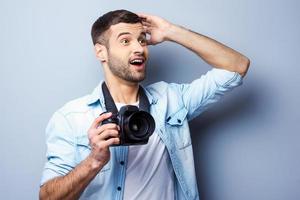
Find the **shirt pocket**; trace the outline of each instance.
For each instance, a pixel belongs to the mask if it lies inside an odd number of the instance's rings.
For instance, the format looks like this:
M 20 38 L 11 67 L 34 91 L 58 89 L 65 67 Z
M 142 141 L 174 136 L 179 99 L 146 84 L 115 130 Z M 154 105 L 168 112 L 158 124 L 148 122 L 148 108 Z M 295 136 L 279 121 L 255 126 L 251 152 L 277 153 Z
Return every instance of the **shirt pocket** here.
M 91 150 L 91 148 L 89 144 L 89 140 L 88 140 L 87 136 L 83 135 L 84 136 L 80 136 L 76 137 L 76 164 L 78 164 L 82 161 L 90 154 Z M 106 171 L 110 169 L 110 160 L 101 170 L 100 172 L 102 172 Z
M 169 115 L 166 120 L 167 128 L 169 135 L 172 139 L 171 141 L 174 141 L 179 150 L 183 149 L 191 145 L 191 141 L 188 123 L 187 118 L 187 116 L 188 110 L 184 107 Z

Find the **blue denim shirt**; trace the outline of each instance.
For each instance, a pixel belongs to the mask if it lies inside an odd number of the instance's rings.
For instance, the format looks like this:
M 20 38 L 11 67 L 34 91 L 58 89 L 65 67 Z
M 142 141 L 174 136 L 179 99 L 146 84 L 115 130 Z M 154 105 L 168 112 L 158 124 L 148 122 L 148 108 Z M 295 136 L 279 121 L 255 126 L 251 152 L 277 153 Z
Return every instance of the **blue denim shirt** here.
M 188 121 L 194 118 L 204 111 L 210 104 L 217 102 L 224 93 L 242 84 L 242 78 L 238 73 L 226 71 L 226 70 L 214 68 L 189 84 L 180 84 L 160 82 L 145 87 L 146 94 L 151 105 L 150 111 L 154 118 L 156 123 L 156 131 L 166 146 L 175 174 L 175 193 L 176 199 L 185 199 L 190 200 L 199 199 L 194 164 L 194 160 Z M 65 175 L 69 172 L 88 156 L 91 150 L 87 136 L 87 131 L 96 117 L 105 110 L 104 100 L 100 83 L 91 94 L 70 102 L 54 113 L 46 129 L 47 159 L 43 173 L 41 185 L 48 180 L 57 176 Z M 123 191 L 126 174 L 125 175 L 128 151 L 128 147 L 124 146 L 110 147 L 111 155 L 110 160 L 90 183 L 81 196 L 81 199 L 103 199 L 107 200 L 114 199 L 123 199 Z

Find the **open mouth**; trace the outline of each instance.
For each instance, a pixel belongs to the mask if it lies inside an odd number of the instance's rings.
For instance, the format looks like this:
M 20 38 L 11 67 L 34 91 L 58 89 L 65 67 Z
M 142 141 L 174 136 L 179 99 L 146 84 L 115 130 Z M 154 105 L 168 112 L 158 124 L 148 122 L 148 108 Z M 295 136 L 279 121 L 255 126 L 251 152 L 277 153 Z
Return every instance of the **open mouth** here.
M 145 63 L 145 59 L 143 58 L 135 58 L 133 59 L 129 62 L 131 65 L 140 66 L 144 64 Z

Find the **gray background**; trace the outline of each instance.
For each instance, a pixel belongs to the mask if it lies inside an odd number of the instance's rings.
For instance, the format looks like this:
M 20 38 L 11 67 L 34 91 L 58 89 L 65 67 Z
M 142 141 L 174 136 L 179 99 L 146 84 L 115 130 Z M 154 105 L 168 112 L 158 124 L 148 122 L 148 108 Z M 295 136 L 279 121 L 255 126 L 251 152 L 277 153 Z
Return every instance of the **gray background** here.
M 248 56 L 251 60 L 251 67 L 242 86 L 234 90 L 208 111 L 191 122 L 199 192 L 202 200 L 300 200 L 300 160 L 298 152 L 300 151 L 299 118 L 299 74 L 300 40 L 299 15 L 300 3 L 295 0 L 276 0 L 272 1 L 250 0 L 223 0 L 147 1 L 98 1 L 94 0 L 84 1 L 76 1 L 0 0 L 0 91 L 1 97 L 0 112 L 1 116 L 0 169 L 0 199 L 37 199 L 40 179 L 45 157 L 45 144 L 44 129 L 51 115 L 66 102 L 90 92 L 102 77 L 101 66 L 95 58 L 90 37 L 90 28 L 95 19 L 107 11 L 122 8 L 159 15 L 171 21 L 216 39 Z M 150 48 L 151 58 L 149 64 L 148 79 L 145 84 L 163 80 L 170 82 L 190 82 L 211 68 L 192 53 L 177 44 L 164 43 Z

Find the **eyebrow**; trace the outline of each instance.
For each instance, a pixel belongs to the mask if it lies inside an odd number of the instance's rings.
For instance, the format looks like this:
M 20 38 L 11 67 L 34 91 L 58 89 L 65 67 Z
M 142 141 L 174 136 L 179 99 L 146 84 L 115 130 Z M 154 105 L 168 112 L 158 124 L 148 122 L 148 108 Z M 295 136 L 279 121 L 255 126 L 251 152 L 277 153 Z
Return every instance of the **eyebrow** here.
M 118 38 L 123 35 L 132 34 L 129 32 L 122 32 L 118 34 L 117 38 Z
M 127 35 L 132 33 L 129 32 L 122 32 L 118 34 L 117 38 L 118 38 L 123 35 Z M 146 31 L 145 33 L 144 31 L 139 34 L 145 36 L 146 36 Z

